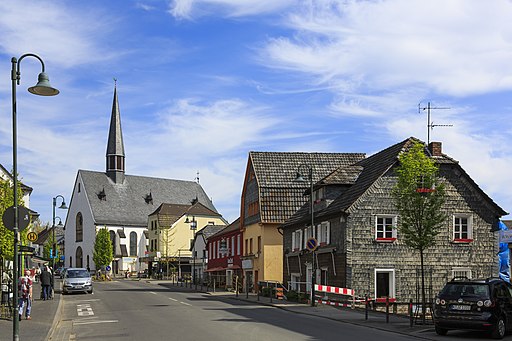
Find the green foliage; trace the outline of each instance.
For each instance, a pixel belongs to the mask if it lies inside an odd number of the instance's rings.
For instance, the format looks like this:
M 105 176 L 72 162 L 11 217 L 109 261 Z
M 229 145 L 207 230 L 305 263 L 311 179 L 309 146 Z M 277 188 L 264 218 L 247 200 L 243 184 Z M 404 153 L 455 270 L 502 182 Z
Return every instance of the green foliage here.
M 14 246 L 14 236 L 13 232 L 6 228 L 3 224 L 2 219 L 0 219 L 0 259 L 13 260 Z M 5 210 L 13 205 L 13 189 L 9 181 L 0 178 L 0 217 L 4 215 Z M 20 238 L 22 242 L 26 245 L 27 240 L 26 235 L 28 231 L 28 228 L 20 233 Z M 23 205 L 22 199 L 22 195 L 21 186 L 18 186 L 18 204 Z
M 406 245 L 421 252 L 435 244 L 435 237 L 440 233 L 440 228 L 446 220 L 446 215 L 442 210 L 445 200 L 445 186 L 440 180 L 438 168 L 434 161 L 425 154 L 424 145 L 418 142 L 413 145 L 409 151 L 400 155 L 399 160 L 400 164 L 396 170 L 398 177 L 398 181 L 392 192 L 395 204 L 400 216 L 398 224 L 398 230 L 402 239 Z
M 104 268 L 112 262 L 113 258 L 113 250 L 112 243 L 110 239 L 110 235 L 108 229 L 104 227 L 97 232 L 95 241 L 94 246 L 93 256 L 93 260 L 97 268 L 99 267 Z
M 51 254 L 50 250 L 52 250 L 54 241 L 53 234 L 50 229 L 50 231 L 48 235 L 48 237 L 44 244 L 43 249 L 43 257 L 47 259 L 49 259 L 51 258 Z M 54 254 L 53 256 L 55 256 Z

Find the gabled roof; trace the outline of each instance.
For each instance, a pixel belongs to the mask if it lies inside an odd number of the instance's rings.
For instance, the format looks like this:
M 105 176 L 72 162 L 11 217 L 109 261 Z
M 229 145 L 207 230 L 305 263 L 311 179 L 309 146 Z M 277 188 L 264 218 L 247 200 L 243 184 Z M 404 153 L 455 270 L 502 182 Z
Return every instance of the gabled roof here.
M 116 184 L 103 172 L 79 170 L 77 178 L 83 180 L 83 188 L 91 208 L 95 224 L 127 226 L 146 226 L 148 215 L 155 211 L 162 203 L 190 205 L 194 199 L 213 212 L 218 212 L 198 182 L 128 175 L 125 176 L 125 181 L 121 184 Z M 147 200 L 149 195 L 152 200 Z
M 163 203 L 149 216 L 158 215 L 158 221 L 161 226 L 170 226 L 180 219 L 184 214 L 199 216 L 206 216 L 221 217 L 221 214 L 206 207 L 202 204 L 198 202 L 188 205 L 180 204 L 175 204 Z
M 350 212 L 351 208 L 364 193 L 382 176 L 392 167 L 398 162 L 398 158 L 400 154 L 406 152 L 417 142 L 424 144 L 423 142 L 411 136 L 410 138 L 391 146 L 356 163 L 344 169 L 338 169 L 319 182 L 321 183 L 344 184 L 348 184 L 346 175 L 358 175 L 354 183 L 341 195 L 337 198 L 327 207 L 323 210 L 314 216 L 322 217 L 343 212 Z M 498 212 L 504 215 L 507 214 L 484 193 L 462 168 L 456 160 L 442 153 L 437 156 L 431 156 L 437 164 L 451 164 L 457 167 L 460 171 L 466 175 L 468 179 L 493 206 Z M 309 219 L 309 209 L 308 205 L 304 205 L 283 225 L 288 226 Z M 336 181 L 340 178 L 339 182 Z
M 2 171 L 8 178 L 11 182 L 12 185 L 13 178 L 12 173 L 7 170 L 1 163 L 0 166 L 0 171 Z M 24 184 L 21 182 L 19 182 L 22 189 L 23 191 L 28 192 L 32 192 L 33 188 Z M 0 177 L 1 178 L 2 178 L 1 174 Z M 17 180 L 19 181 L 19 179 Z
M 200 230 L 196 233 L 196 237 L 200 235 L 202 235 L 204 236 L 204 240 L 206 240 L 220 231 L 226 228 L 226 225 L 206 225 L 205 227 Z
M 299 166 L 303 176 L 307 174 L 307 167 L 313 166 L 313 182 L 317 182 L 338 167 L 345 167 L 364 159 L 365 153 L 316 153 L 294 152 L 258 152 L 250 151 L 249 156 L 249 164 L 253 167 L 259 191 L 259 198 L 261 222 L 266 223 L 282 223 L 297 211 L 306 200 L 303 193 L 309 186 L 309 182 L 301 183 L 295 181 Z
M 240 230 L 240 218 L 237 218 L 237 219 L 227 226 L 213 235 L 209 236 L 215 238 L 216 238 L 231 232 Z

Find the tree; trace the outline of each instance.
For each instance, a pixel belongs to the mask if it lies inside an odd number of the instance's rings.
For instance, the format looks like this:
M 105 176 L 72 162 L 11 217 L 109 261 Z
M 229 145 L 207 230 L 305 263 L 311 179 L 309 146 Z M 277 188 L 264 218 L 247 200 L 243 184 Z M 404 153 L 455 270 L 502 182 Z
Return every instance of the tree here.
M 43 257 L 46 259 L 50 259 L 53 257 L 51 256 L 55 257 L 56 256 L 52 254 L 51 250 L 53 249 L 54 239 L 54 238 L 53 234 L 51 230 L 49 230 L 48 237 L 44 244 L 43 249 Z
M 2 219 L 0 219 L 0 259 L 3 265 L 3 260 L 13 260 L 14 246 L 14 233 L 3 225 Z M 13 206 L 13 191 L 10 180 L 5 180 L 0 178 L 0 216 L 3 216 L 4 212 L 10 207 Z M 18 186 L 18 205 L 23 205 L 22 198 L 22 193 L 21 186 Z M 28 229 L 26 229 L 20 233 L 21 241 L 26 242 L 26 235 Z
M 435 245 L 436 239 L 441 227 L 446 219 L 446 215 L 442 210 L 445 200 L 445 187 L 441 180 L 438 167 L 434 161 L 426 155 L 423 143 L 415 142 L 410 149 L 399 156 L 399 165 L 396 170 L 398 180 L 392 192 L 395 205 L 399 213 L 398 230 L 405 244 L 419 252 L 421 271 L 422 316 L 424 322 L 426 305 L 425 296 L 424 269 L 424 256 L 425 250 Z
M 104 268 L 112 262 L 113 258 L 113 249 L 109 231 L 105 226 L 97 232 L 94 245 L 93 256 L 93 260 L 97 268 Z
M 160 239 L 163 244 L 163 250 L 158 250 L 156 251 L 161 251 L 163 253 L 163 257 L 165 257 L 166 269 L 166 273 L 167 279 L 169 276 L 169 262 L 170 252 L 174 243 L 175 237 L 176 229 L 173 229 L 172 226 L 168 226 L 170 227 L 165 227 L 160 229 Z M 175 272 L 175 268 L 173 265 L 173 272 Z

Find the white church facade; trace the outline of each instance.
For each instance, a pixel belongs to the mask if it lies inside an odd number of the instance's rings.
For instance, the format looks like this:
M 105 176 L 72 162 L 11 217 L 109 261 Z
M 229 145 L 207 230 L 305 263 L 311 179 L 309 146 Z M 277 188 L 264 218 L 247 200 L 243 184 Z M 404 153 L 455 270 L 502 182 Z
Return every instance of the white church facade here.
M 78 170 L 73 190 L 65 225 L 65 267 L 82 267 L 97 270 L 93 260 L 94 243 L 97 231 L 105 227 L 109 230 L 114 249 L 114 260 L 111 266 L 114 274 L 126 271 L 141 271 L 147 268 L 146 260 L 148 251 L 148 218 L 162 203 L 188 205 L 196 200 L 212 211 L 217 212 L 213 204 L 198 182 L 129 175 L 125 174 L 125 156 L 117 94 L 115 87 L 106 157 L 106 172 Z

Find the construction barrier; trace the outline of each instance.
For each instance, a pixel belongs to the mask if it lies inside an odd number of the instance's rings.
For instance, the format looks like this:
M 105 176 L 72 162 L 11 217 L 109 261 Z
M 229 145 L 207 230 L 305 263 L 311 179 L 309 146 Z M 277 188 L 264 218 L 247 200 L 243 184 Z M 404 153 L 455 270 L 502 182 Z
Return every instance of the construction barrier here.
M 276 298 L 280 300 L 282 300 L 284 297 L 284 290 L 281 286 L 281 288 L 277 287 L 275 289 Z

